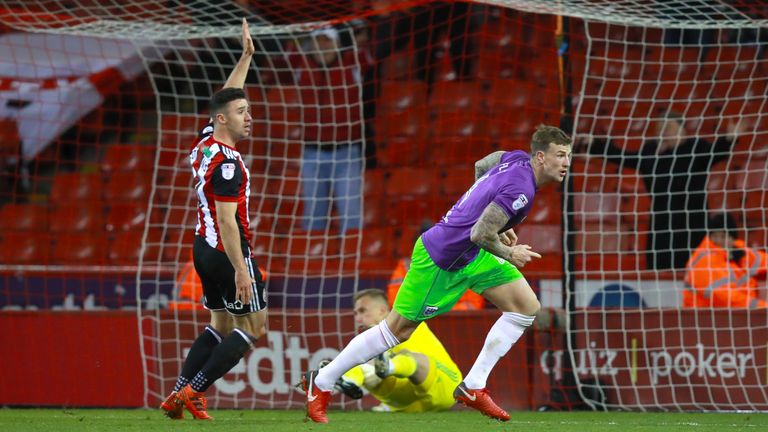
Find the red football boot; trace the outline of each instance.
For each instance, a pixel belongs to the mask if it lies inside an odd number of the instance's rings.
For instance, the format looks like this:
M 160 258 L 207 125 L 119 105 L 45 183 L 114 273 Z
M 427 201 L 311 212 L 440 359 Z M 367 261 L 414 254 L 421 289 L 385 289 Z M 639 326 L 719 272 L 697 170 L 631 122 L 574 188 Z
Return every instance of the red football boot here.
M 327 412 L 327 407 L 331 397 L 331 391 L 323 391 L 315 387 L 314 380 L 318 372 L 316 370 L 307 372 L 302 376 L 301 385 L 307 396 L 306 409 L 306 416 L 314 422 L 319 423 L 328 423 Z
M 461 382 L 454 392 L 454 398 L 466 406 L 476 409 L 486 416 L 502 421 L 506 421 L 510 420 L 509 414 L 494 402 L 485 388 L 481 389 L 468 389 L 463 381 Z

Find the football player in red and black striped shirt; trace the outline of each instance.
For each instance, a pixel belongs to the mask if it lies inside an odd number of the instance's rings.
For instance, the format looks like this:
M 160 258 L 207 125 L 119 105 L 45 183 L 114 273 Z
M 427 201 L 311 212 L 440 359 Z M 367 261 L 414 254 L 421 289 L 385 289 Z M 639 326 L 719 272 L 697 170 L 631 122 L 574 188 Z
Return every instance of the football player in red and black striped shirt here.
M 243 53 L 223 88 L 213 95 L 210 104 L 211 121 L 203 130 L 189 157 L 195 177 L 195 190 L 198 198 L 197 223 L 193 255 L 195 268 L 202 283 L 205 308 L 211 311 L 211 322 L 195 340 L 185 361 L 173 392 L 161 405 L 167 416 L 174 419 L 182 419 L 185 406 L 196 419 L 211 419 L 207 412 L 204 393 L 210 385 L 236 365 L 265 331 L 266 303 L 264 282 L 251 253 L 248 209 L 249 187 L 249 173 L 236 147 L 236 143 L 250 136 L 252 120 L 248 101 L 243 88 L 254 50 L 247 23 L 243 19 L 242 30 Z

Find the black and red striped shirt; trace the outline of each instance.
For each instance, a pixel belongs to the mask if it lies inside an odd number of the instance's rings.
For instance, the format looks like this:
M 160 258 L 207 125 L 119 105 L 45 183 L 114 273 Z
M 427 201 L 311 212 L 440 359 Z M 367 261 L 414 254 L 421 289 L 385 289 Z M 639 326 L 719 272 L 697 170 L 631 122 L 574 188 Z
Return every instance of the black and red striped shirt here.
M 195 183 L 194 187 L 198 198 L 198 204 L 196 234 L 206 240 L 209 245 L 225 253 L 221 239 L 217 218 L 216 201 L 237 202 L 236 219 L 240 234 L 242 252 L 245 257 L 251 257 L 250 243 L 251 239 L 250 224 L 248 212 L 248 202 L 250 191 L 249 181 L 250 176 L 239 152 L 234 148 L 214 139 L 212 125 L 208 124 L 201 132 L 199 140 L 191 152 L 190 157 Z

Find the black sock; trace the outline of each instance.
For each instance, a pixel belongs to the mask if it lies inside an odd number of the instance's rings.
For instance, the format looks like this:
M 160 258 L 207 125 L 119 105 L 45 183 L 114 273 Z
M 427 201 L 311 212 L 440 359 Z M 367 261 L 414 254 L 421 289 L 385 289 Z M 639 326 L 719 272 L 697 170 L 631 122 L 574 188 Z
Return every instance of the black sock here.
M 174 387 L 174 391 L 179 391 L 191 381 L 207 362 L 216 346 L 220 344 L 222 337 L 212 326 L 207 326 L 194 342 L 184 362 L 181 373 Z
M 256 339 L 241 330 L 236 329 L 219 344 L 213 351 L 209 359 L 200 371 L 194 378 L 191 383 L 193 390 L 200 392 L 206 391 L 211 384 L 224 375 L 236 365 L 251 348 L 252 344 Z

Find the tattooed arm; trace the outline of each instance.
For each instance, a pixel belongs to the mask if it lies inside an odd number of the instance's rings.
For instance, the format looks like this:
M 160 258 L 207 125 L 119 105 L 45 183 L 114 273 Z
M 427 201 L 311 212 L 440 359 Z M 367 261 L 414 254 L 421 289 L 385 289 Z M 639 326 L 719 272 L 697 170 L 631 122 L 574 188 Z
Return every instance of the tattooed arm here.
M 541 258 L 541 255 L 531 250 L 530 245 L 516 245 L 508 246 L 503 243 L 499 234 L 509 219 L 505 211 L 495 203 L 490 203 L 485 209 L 479 219 L 473 226 L 471 230 L 470 237 L 471 241 L 490 253 L 498 257 L 508 261 L 517 267 L 522 267 L 534 257 Z
M 479 160 L 475 164 L 475 180 L 476 180 L 486 173 L 489 169 L 498 164 L 499 164 L 501 157 L 504 153 L 504 151 L 497 151 L 490 154 Z

